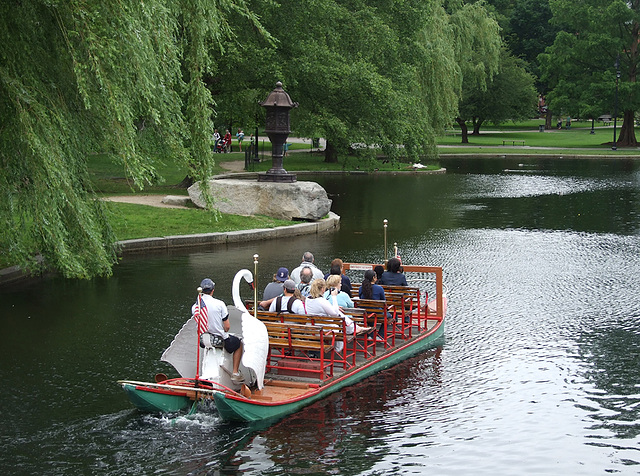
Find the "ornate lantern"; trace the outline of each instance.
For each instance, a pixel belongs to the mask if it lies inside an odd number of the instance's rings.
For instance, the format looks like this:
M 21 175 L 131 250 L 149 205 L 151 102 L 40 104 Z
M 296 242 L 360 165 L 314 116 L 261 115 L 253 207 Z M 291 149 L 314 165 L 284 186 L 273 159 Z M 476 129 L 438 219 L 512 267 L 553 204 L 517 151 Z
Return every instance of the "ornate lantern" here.
M 283 182 L 289 183 L 296 182 L 296 175 L 288 173 L 283 167 L 284 146 L 291 131 L 289 118 L 291 109 L 298 106 L 298 103 L 292 101 L 290 97 L 282 88 L 282 83 L 278 81 L 275 88 L 260 105 L 266 108 L 266 118 L 265 131 L 269 138 L 272 145 L 272 168 L 267 171 L 266 174 L 259 174 L 258 181 Z

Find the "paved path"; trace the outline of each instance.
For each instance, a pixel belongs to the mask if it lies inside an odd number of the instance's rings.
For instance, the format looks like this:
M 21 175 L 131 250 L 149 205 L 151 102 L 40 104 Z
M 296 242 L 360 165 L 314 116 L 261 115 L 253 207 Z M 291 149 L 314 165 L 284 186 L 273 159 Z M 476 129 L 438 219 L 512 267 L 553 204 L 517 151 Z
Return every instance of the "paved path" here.
M 115 196 L 103 197 L 102 199 L 106 201 L 146 205 L 164 208 L 172 208 L 185 209 L 190 207 L 178 205 L 173 205 L 162 203 L 162 200 L 166 197 L 163 195 L 127 195 L 123 196 Z
M 244 167 L 245 163 L 244 160 L 235 160 L 237 161 L 233 161 L 219 162 L 219 165 L 226 170 L 230 171 L 231 172 L 244 172 Z

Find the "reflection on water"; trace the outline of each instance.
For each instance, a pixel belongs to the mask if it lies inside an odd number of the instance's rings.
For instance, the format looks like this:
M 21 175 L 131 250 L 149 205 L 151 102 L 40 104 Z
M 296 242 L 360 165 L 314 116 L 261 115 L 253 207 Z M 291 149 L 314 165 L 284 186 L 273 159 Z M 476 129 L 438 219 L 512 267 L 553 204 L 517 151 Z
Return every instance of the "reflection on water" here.
M 445 161 L 449 174 L 434 176 L 317 177 L 334 201 L 333 210 L 344 218 L 337 233 L 126 258 L 111 278 L 77 282 L 53 278 L 0 291 L 1 326 L 5 339 L 0 349 L 0 376 L 6 384 L 0 402 L 3 424 L 0 430 L 0 470 L 8 474 L 408 474 L 624 474 L 639 472 L 640 394 L 640 307 L 637 279 L 640 274 L 640 167 L 634 162 L 541 160 L 525 162 L 474 159 Z M 350 261 L 376 261 L 382 258 L 382 219 L 389 219 L 389 244 L 397 242 L 404 262 L 443 265 L 450 298 L 444 344 L 305 409 L 271 426 L 251 426 L 221 422 L 215 412 L 202 407 L 194 417 L 141 415 L 132 408 L 115 381 L 120 378 L 149 379 L 157 372 L 173 372 L 159 357 L 188 316 L 198 283 L 206 274 L 216 280 L 216 296 L 231 303 L 231 280 L 239 267 L 253 268 L 252 254 L 259 253 L 258 289 L 262 289 L 279 266 L 296 267 L 305 250 L 312 250 L 322 270 L 337 256 Z
M 259 474 L 281 474 L 286 472 L 320 474 L 359 474 L 377 466 L 386 473 L 394 467 L 384 460 L 396 452 L 398 444 L 406 444 L 408 449 L 414 445 L 395 434 L 398 428 L 429 419 L 429 414 L 440 405 L 432 401 L 434 390 L 440 385 L 439 372 L 441 347 L 400 364 L 391 371 L 377 375 L 311 406 L 261 432 L 244 448 L 237 453 L 236 459 L 243 462 L 238 469 Z M 417 378 L 423 382 L 422 386 L 414 388 L 406 387 Z M 428 428 L 422 427 L 419 435 L 412 435 L 416 440 L 429 433 Z

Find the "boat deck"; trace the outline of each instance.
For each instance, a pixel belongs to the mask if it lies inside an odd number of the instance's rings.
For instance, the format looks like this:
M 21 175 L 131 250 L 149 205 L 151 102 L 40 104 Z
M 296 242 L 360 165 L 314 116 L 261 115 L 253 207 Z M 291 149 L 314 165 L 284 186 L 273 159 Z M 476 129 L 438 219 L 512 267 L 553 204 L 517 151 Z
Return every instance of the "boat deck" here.
M 290 361 L 286 356 L 279 359 L 287 369 L 283 370 L 276 368 L 266 374 L 263 389 L 259 390 L 244 387 L 241 392 L 244 396 L 253 400 L 264 402 L 276 402 L 292 399 L 331 384 L 348 374 L 357 372 L 363 367 L 372 361 L 384 358 L 386 354 L 393 353 L 400 347 L 404 346 L 421 337 L 424 333 L 428 333 L 439 323 L 439 319 L 426 319 L 426 331 L 424 325 L 419 329 L 417 325 L 411 326 L 411 337 L 403 338 L 396 334 L 395 345 L 386 347 L 382 342 L 376 343 L 375 356 L 372 351 L 367 357 L 363 352 L 356 352 L 355 365 L 345 366 L 341 363 L 335 362 L 333 370 L 333 376 L 323 379 L 308 377 L 308 371 L 313 368 L 319 369 L 319 364 L 315 359 Z M 330 359 L 330 355 L 326 355 L 324 359 Z M 300 370 L 294 370 L 298 366 Z

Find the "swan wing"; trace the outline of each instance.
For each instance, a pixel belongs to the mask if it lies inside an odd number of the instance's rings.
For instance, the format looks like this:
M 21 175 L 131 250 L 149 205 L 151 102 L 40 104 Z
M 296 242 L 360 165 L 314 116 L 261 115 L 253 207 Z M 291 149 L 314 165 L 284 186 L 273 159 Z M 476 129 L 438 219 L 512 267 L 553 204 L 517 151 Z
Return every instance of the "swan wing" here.
M 161 360 L 170 363 L 178 372 L 184 378 L 195 378 L 196 371 L 197 351 L 197 325 L 193 317 L 186 322 L 168 347 L 161 356 Z

